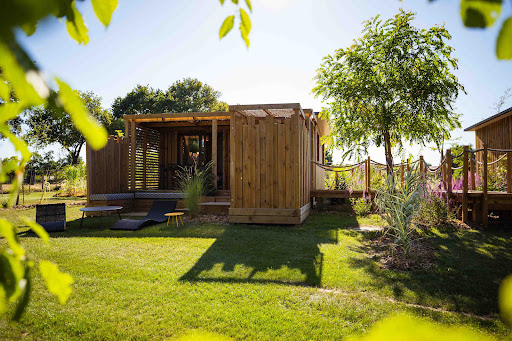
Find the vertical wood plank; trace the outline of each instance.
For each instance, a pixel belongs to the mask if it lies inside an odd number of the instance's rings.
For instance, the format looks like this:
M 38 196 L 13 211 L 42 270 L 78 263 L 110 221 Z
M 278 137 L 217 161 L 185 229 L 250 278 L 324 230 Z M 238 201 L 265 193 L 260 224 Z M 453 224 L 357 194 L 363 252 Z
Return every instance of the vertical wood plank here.
M 476 188 L 476 177 L 475 164 L 474 155 L 473 153 L 469 153 L 468 156 L 470 158 L 469 162 L 470 166 L 470 171 L 471 177 L 470 188 L 471 190 L 475 190 Z
M 254 116 L 250 116 L 248 120 L 248 124 L 247 128 L 248 134 L 248 145 L 246 151 L 247 155 L 247 159 L 248 181 L 248 188 L 249 194 L 247 207 L 254 208 L 255 206 L 256 191 L 255 184 L 255 120 Z
M 292 156 L 291 147 L 293 143 L 292 141 L 291 126 L 292 119 L 285 119 L 285 160 L 286 164 L 285 168 L 286 186 L 286 208 L 293 208 L 293 184 L 292 179 L 293 175 L 292 170 L 293 169 L 292 164 Z
M 482 224 L 487 227 L 488 225 L 488 178 L 488 162 L 487 157 L 488 155 L 487 144 L 484 143 L 483 148 L 483 156 L 482 154 L 483 162 L 483 177 L 482 182 L 483 180 L 482 207 Z
M 217 166 L 218 168 L 217 145 L 218 145 L 217 138 L 218 123 L 216 119 L 213 119 L 212 122 L 212 166 L 213 180 L 214 188 L 217 189 Z
M 261 147 L 260 134 L 260 123 L 254 126 L 255 132 L 255 164 L 254 177 L 255 183 L 254 182 L 255 201 L 255 208 L 262 208 L 261 201 L 261 187 L 260 183 L 261 179 L 261 150 L 260 145 Z
M 274 171 L 273 162 L 274 148 L 273 144 L 274 138 L 274 117 L 271 115 L 266 115 L 266 135 L 267 141 L 266 152 L 267 172 L 266 195 L 267 201 L 269 208 L 273 206 L 274 202 L 273 197 L 273 188 L 274 178 L 276 175 Z
M 467 149 L 469 149 L 469 146 L 463 146 L 463 185 L 462 208 L 462 220 L 465 224 L 469 221 L 468 212 L 468 189 L 469 185 L 468 176 L 468 153 Z
M 236 143 L 235 139 L 236 135 L 235 128 L 235 113 L 230 111 L 230 142 L 229 140 L 230 146 L 230 166 L 229 170 L 230 174 L 230 208 L 240 208 L 236 205 L 235 194 L 236 183 L 235 164 L 235 143 Z
M 147 175 L 146 177 L 147 171 L 147 129 L 145 128 L 143 128 L 143 166 L 142 170 L 143 182 L 143 189 L 146 190 L 147 188 Z
M 278 126 L 278 146 L 277 146 L 280 157 L 277 168 L 278 168 L 278 178 L 279 176 L 278 185 L 279 196 L 275 199 L 278 201 L 278 208 L 287 208 L 286 199 L 286 180 L 287 182 L 286 173 L 286 169 L 287 163 L 286 152 L 287 154 L 286 147 L 287 143 L 286 136 L 286 124 L 282 120 Z M 285 120 L 286 122 L 290 120 Z
M 277 172 L 279 160 L 281 156 L 278 153 L 278 126 L 280 123 L 274 119 L 273 129 L 273 143 L 272 147 L 273 155 L 273 160 L 272 165 L 274 174 L 272 186 L 273 208 L 279 208 L 279 203 L 278 199 L 279 195 L 279 182 L 278 184 L 279 178 Z
M 266 118 L 259 121 L 259 125 L 260 131 L 260 170 L 261 174 L 260 183 L 260 190 L 259 188 L 260 193 L 261 207 L 265 208 L 269 208 L 267 196 L 267 188 L 266 190 L 267 182 L 267 148 L 266 129 L 267 131 L 266 122 Z
M 136 181 L 135 176 L 136 150 L 136 126 L 135 121 L 132 120 L 131 123 L 130 133 L 131 145 L 130 144 L 131 150 L 131 158 L 130 162 L 131 172 L 131 191 L 135 191 Z
M 235 167 L 236 179 L 235 183 L 236 203 L 235 208 L 243 208 L 243 145 L 244 141 L 243 128 L 243 118 L 235 114 L 235 131 L 236 137 L 235 142 L 233 146 L 233 150 L 235 153 Z
M 447 202 L 450 207 L 451 207 L 452 189 L 452 160 L 451 149 L 446 150 L 446 172 L 447 192 Z
M 243 173 L 242 177 L 243 181 L 243 192 L 242 197 L 243 205 L 242 207 L 246 208 L 250 208 L 250 186 L 249 188 L 250 175 L 249 171 L 250 167 L 249 152 L 249 143 L 248 126 L 245 122 L 242 129 L 243 133 Z
M 507 152 L 507 157 L 506 155 L 507 161 L 507 191 L 508 193 L 512 193 L 512 152 Z

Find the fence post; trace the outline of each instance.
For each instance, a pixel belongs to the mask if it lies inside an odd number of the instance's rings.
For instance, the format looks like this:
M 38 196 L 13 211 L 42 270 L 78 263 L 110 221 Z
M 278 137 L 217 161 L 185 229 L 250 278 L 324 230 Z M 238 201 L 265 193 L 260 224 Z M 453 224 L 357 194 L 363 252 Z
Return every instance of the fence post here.
M 366 191 L 368 194 L 369 195 L 370 195 L 369 190 L 370 192 L 371 184 L 371 168 L 370 170 L 371 161 L 370 156 L 368 156 L 367 163 L 366 173 L 367 173 Z
M 424 161 L 424 157 L 422 156 L 420 156 L 420 169 L 421 175 L 423 180 L 425 180 L 426 176 L 425 177 L 426 173 L 425 175 L 426 172 L 426 169 Z
M 482 204 L 482 224 L 487 227 L 488 225 L 488 188 L 487 190 L 488 185 L 488 181 L 487 177 L 488 175 L 488 162 L 487 158 L 488 154 L 487 146 L 488 145 L 484 144 L 483 149 L 483 173 Z
M 407 172 L 410 172 L 411 171 L 410 162 L 410 156 L 407 160 Z
M 476 173 L 475 164 L 476 164 L 475 160 L 475 156 L 473 153 L 469 153 L 468 155 L 470 159 L 470 170 L 471 178 L 470 189 L 472 190 L 476 190 Z
M 512 193 L 512 152 L 507 152 L 507 191 L 508 193 Z
M 447 201 L 450 208 L 451 208 L 452 187 L 452 160 L 451 149 L 446 150 L 446 172 L 447 192 Z
M 337 190 L 339 187 L 338 188 L 339 184 L 339 178 L 338 173 L 339 172 L 335 171 L 335 188 L 333 189 Z
M 467 148 L 468 150 L 469 146 L 463 146 L 463 186 L 462 207 L 462 219 L 463 223 L 467 223 L 468 221 L 468 153 Z
M 401 175 L 401 186 L 403 189 L 404 185 L 404 165 L 402 160 L 402 163 L 400 167 Z

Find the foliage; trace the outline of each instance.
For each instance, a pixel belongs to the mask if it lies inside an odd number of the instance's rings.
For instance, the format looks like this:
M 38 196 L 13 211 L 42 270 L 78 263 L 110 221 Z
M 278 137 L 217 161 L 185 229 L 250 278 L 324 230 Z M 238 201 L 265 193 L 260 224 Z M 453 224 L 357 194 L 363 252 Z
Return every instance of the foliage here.
M 25 135 L 25 139 L 31 143 L 43 147 L 50 144 L 56 143 L 63 147 L 71 156 L 72 160 L 72 165 L 78 163 L 80 154 L 85 142 L 85 138 L 71 119 L 67 112 L 46 106 L 48 107 L 37 107 L 27 110 L 25 123 L 27 124 L 28 130 Z M 101 106 L 101 98 L 97 96 L 92 92 L 86 92 L 76 91 L 88 112 L 99 122 L 106 128 L 112 123 L 112 115 Z
M 191 216 L 196 216 L 199 210 L 199 204 L 202 197 L 214 191 L 211 173 L 212 162 L 209 162 L 205 168 L 199 169 L 195 163 L 192 167 L 182 167 L 178 173 L 179 183 L 180 188 L 185 195 L 185 204 Z
M 420 203 L 416 218 L 421 222 L 431 227 L 441 226 L 455 218 L 455 212 L 451 210 L 447 202 L 442 196 L 443 185 L 441 184 L 434 188 L 431 183 L 427 183 Z
M 165 92 L 159 89 L 154 89 L 148 86 L 137 85 L 134 89 L 125 96 L 116 98 L 112 106 L 112 112 L 116 118 L 121 118 L 126 114 L 145 114 L 169 112 L 194 112 L 225 111 L 229 108 L 225 102 L 218 101 L 221 93 L 215 90 L 210 86 L 196 79 L 190 78 L 186 78 L 172 84 Z
M 320 113 L 331 121 L 331 131 L 329 138 L 332 146 L 347 150 L 344 157 L 364 154 L 372 143 L 378 146 L 384 145 L 389 174 L 393 163 L 392 150 L 395 146 L 401 148 L 405 142 L 424 145 L 432 141 L 438 144 L 450 137 L 450 130 L 460 127 L 459 116 L 453 112 L 452 104 L 463 88 L 451 71 L 457 67 L 457 59 L 452 57 L 453 48 L 445 43 L 452 37 L 443 26 L 436 26 L 429 29 L 417 29 L 411 23 L 415 15 L 401 10 L 394 18 L 383 21 L 378 16 L 366 22 L 362 37 L 349 47 L 340 49 L 325 58 L 316 75 L 317 86 L 313 90 L 314 94 L 329 105 Z
M 356 215 L 364 217 L 368 216 L 371 213 L 372 203 L 370 195 L 366 196 L 364 192 L 363 191 L 363 196 L 362 198 L 354 199 L 352 198 L 351 202 L 352 204 L 352 208 Z
M 252 26 L 250 18 L 248 14 L 244 9 L 240 7 L 239 0 L 231 0 L 232 3 L 236 5 L 239 10 L 240 25 L 239 30 L 240 28 L 241 35 L 246 44 L 248 49 L 250 43 L 249 38 L 250 31 Z M 233 15 L 226 17 L 219 30 L 219 38 L 221 39 L 228 34 L 231 30 L 233 28 L 236 14 L 236 11 Z M 252 12 L 252 5 L 250 0 L 244 0 L 250 12 Z M 222 6 L 226 0 L 219 0 Z
M 348 189 L 347 183 L 344 176 L 343 177 L 343 172 L 338 172 L 328 171 L 330 172 L 326 172 L 325 181 L 325 187 L 326 189 L 337 190 L 344 190 Z
M 77 196 L 84 193 L 86 190 L 86 168 L 85 164 L 81 163 L 76 165 L 69 165 L 63 168 L 63 175 L 64 179 L 61 185 L 60 192 L 65 194 L 69 196 Z
M 409 252 L 415 231 L 413 223 L 413 219 L 417 212 L 423 192 L 423 184 L 420 172 L 415 167 L 409 172 L 407 172 L 404 178 L 404 186 L 396 186 L 394 180 L 394 176 L 388 176 L 385 187 L 378 189 L 375 201 L 380 212 L 388 224 L 384 233 L 388 234 L 394 238 L 394 246 L 400 246 L 405 256 L 407 256 Z

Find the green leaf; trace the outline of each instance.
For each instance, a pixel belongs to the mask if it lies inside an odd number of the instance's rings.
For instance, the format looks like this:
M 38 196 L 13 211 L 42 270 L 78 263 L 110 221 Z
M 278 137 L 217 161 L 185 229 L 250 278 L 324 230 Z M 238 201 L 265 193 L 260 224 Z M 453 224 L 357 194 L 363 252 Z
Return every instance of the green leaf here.
M 39 264 L 39 268 L 40 272 L 46 283 L 48 289 L 52 294 L 56 295 L 59 300 L 60 304 L 65 304 L 68 298 L 72 291 L 71 286 L 70 286 L 73 282 L 73 278 L 68 274 L 59 271 L 56 265 L 48 261 L 42 260 Z
M 8 121 L 15 118 L 20 114 L 21 114 L 24 109 L 24 107 L 23 103 L 15 102 L 7 102 L 0 106 L 0 124 L 4 124 Z
M 40 225 L 26 217 L 23 217 L 23 222 L 29 226 L 35 234 L 36 233 L 47 245 L 49 242 L 49 236 L 47 231 Z
M 65 83 L 59 79 L 55 78 L 60 90 L 58 95 L 58 99 L 64 109 L 70 116 L 75 126 L 82 134 L 86 139 L 88 144 L 94 149 L 101 149 L 107 144 L 107 133 L 104 127 L 91 117 L 79 96 Z
M 221 4 L 222 5 L 223 5 L 225 0 L 219 0 Z
M 25 254 L 24 250 L 19 243 L 15 230 L 14 226 L 9 221 L 4 218 L 0 218 L 0 237 L 2 235 L 7 242 L 12 252 L 15 257 L 20 257 Z
M 232 0 L 233 3 L 238 5 L 239 1 L 237 0 Z
M 29 301 L 31 289 L 30 267 L 26 267 L 25 270 L 24 276 L 25 284 L 22 290 L 21 296 L 22 294 L 22 296 L 17 305 L 16 308 L 13 318 L 14 321 L 19 321 L 24 312 L 26 307 L 27 307 Z
M 69 35 L 80 44 L 86 45 L 89 41 L 88 33 L 87 35 L 88 30 L 79 11 L 77 10 L 75 5 L 75 1 L 73 1 L 70 6 L 68 13 L 66 15 L 66 27 Z
M 116 8 L 118 4 L 118 0 L 92 0 L 92 5 L 97 17 L 102 22 L 104 26 L 108 26 L 111 20 L 112 15 Z
M 250 11 L 252 12 L 252 7 L 251 0 L 245 0 L 246 3 Z
M 483 28 L 488 27 L 493 25 L 495 21 L 498 17 L 501 11 L 502 0 L 461 0 L 461 15 L 464 25 L 468 27 L 474 27 Z
M 1 98 L 4 102 L 8 102 L 10 99 L 10 89 L 7 83 L 1 78 L 0 79 L 0 100 Z
M 25 287 L 26 282 L 23 280 L 25 271 L 22 262 L 16 257 L 11 254 L 5 252 L 2 254 L 0 254 L 0 288 L 2 288 L 4 299 L 8 301 L 8 302 L 12 302 L 16 300 L 22 292 Z
M 230 31 L 233 27 L 234 23 L 234 20 L 235 16 L 233 15 L 228 17 L 224 20 L 224 21 L 219 31 L 219 39 L 222 39 L 226 34 L 230 32 Z
M 496 46 L 496 54 L 498 59 L 512 59 L 512 17 L 508 17 L 510 18 L 506 19 L 501 28 L 497 39 Z
M 240 30 L 247 47 L 249 47 L 249 36 L 251 29 L 251 21 L 249 16 L 246 11 L 241 8 L 240 9 L 240 13 L 241 21 Z
M 509 327 L 512 328 L 512 275 L 509 276 L 503 280 L 500 286 L 498 298 L 499 302 L 500 314 L 502 318 Z
M 21 27 L 23 31 L 24 31 L 27 36 L 30 36 L 34 34 L 37 28 L 37 24 L 25 23 L 27 24 L 22 25 Z
M 3 78 L 10 83 L 10 85 L 16 94 L 18 101 L 23 103 L 28 106 L 36 106 L 44 103 L 43 98 L 38 93 L 32 84 L 27 79 L 25 69 L 20 64 L 14 54 L 9 48 L 8 46 L 0 42 L 0 68 L 2 71 Z

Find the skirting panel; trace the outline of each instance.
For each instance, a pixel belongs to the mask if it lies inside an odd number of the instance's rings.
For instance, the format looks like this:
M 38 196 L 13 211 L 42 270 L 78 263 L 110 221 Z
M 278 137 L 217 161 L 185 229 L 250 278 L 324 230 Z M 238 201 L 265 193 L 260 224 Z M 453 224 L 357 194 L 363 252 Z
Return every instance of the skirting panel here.
M 300 209 L 269 209 L 265 208 L 245 209 L 236 209 L 231 208 L 229 211 L 229 223 L 258 224 L 289 224 L 294 225 L 301 224 L 307 217 L 310 213 L 310 205 L 309 203 Z

